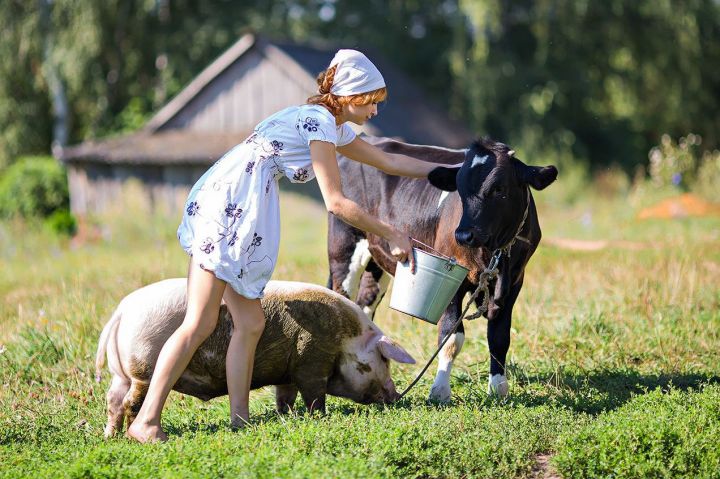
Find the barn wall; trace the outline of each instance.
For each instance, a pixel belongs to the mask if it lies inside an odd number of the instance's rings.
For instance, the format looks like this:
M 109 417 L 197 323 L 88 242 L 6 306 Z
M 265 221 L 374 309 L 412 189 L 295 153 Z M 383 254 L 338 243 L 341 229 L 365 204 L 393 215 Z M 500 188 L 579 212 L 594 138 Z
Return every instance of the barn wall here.
M 164 126 L 163 129 L 185 128 L 196 131 L 249 131 L 262 119 L 281 109 L 291 105 L 303 103 L 313 92 L 306 78 L 289 78 L 287 73 L 268 60 L 256 50 L 247 53 L 217 77 Z
M 186 199 L 191 187 L 208 168 L 204 165 L 166 165 L 162 166 L 154 165 L 139 166 L 135 165 L 111 165 L 99 163 L 86 162 L 82 163 L 68 164 L 68 176 L 72 213 L 77 216 L 84 216 L 103 213 L 108 211 L 121 209 L 125 207 L 140 208 L 163 213 L 180 215 Z

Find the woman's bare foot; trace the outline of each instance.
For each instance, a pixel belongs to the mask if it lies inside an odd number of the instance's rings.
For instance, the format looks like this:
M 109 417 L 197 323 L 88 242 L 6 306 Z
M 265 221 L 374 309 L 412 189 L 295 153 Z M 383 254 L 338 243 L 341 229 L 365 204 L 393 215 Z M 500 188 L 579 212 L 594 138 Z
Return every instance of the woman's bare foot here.
M 249 424 L 248 420 L 239 415 L 234 415 L 231 419 L 231 430 L 236 431 L 241 429 L 245 427 Z
M 131 424 L 126 433 L 126 437 L 133 439 L 141 443 L 147 443 L 164 442 L 168 440 L 167 434 L 163 431 L 161 427 L 157 425 L 140 424 L 137 420 Z

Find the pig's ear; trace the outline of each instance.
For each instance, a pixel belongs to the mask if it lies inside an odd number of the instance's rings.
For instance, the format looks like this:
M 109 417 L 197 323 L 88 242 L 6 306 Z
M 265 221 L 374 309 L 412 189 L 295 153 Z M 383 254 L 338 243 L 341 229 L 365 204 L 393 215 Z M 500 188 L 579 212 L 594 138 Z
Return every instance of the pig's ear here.
M 398 344 L 387 336 L 383 335 L 378 341 L 377 345 L 383 357 L 402 363 L 409 364 L 415 364 L 415 359 Z

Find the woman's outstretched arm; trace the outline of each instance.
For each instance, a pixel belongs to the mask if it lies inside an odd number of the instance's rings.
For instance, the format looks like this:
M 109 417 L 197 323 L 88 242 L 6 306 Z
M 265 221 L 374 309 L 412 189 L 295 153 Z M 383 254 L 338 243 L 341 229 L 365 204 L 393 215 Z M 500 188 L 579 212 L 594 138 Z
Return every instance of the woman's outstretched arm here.
M 427 178 L 428 174 L 434 169 L 440 167 L 444 167 L 461 166 L 461 164 L 455 165 L 450 165 L 427 162 L 406 155 L 387 153 L 357 136 L 353 141 L 346 145 L 337 148 L 337 151 L 351 159 L 377 168 L 391 175 L 418 178 Z

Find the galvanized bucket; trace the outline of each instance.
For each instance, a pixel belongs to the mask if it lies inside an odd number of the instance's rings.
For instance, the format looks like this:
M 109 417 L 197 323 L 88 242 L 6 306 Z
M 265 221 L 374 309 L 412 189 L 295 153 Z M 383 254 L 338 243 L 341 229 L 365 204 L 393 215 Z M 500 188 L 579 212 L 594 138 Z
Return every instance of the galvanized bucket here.
M 468 269 L 456 263 L 454 259 L 429 253 L 413 247 L 416 264 L 416 274 L 411 274 L 409 262 L 402 263 L 398 261 L 390 303 L 390 308 L 424 320 L 433 324 L 437 324 L 441 316 L 469 272 Z

